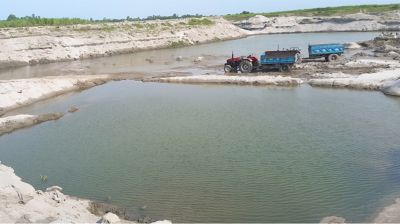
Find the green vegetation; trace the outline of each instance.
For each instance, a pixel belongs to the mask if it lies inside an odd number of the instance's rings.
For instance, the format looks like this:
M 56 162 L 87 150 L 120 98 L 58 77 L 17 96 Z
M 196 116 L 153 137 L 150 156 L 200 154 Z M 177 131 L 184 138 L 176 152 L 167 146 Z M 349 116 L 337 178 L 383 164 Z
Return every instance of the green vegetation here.
M 198 14 L 193 15 L 189 14 L 188 14 L 180 16 L 176 14 L 174 14 L 170 16 L 164 16 L 156 15 L 145 17 L 147 18 L 139 19 L 140 20 L 163 20 L 174 19 L 191 18 L 200 18 L 205 16 Z
M 343 15 L 362 12 L 365 13 L 375 13 L 392 11 L 396 10 L 400 10 L 400 4 L 388 4 L 384 5 L 366 5 L 346 6 L 334 7 L 318 8 L 297 10 L 277 12 L 263 13 L 253 13 L 245 11 L 239 14 L 229 14 L 223 17 L 231 21 L 238 21 L 247 19 L 252 17 L 256 15 L 262 15 L 267 17 L 288 16 L 328 16 Z
M 87 24 L 91 22 L 90 20 L 86 20 L 77 18 L 42 18 L 38 16 L 33 15 L 19 18 L 12 14 L 8 16 L 7 20 L 0 20 L 0 28 L 11 27 L 20 27 L 41 26 L 53 26 L 68 25 L 83 24 Z
M 161 25 L 169 27 L 172 27 L 173 25 L 171 23 L 167 22 L 163 23 Z
M 85 24 L 104 23 L 108 23 L 128 21 L 136 21 L 159 20 L 175 19 L 184 18 L 199 18 L 204 17 L 199 14 L 191 15 L 189 14 L 180 16 L 174 13 L 172 16 L 161 16 L 157 15 L 149 16 L 145 18 L 138 18 L 140 17 L 134 18 L 128 16 L 124 19 L 114 19 L 104 18 L 100 20 L 72 18 L 42 18 L 39 16 L 35 16 L 35 13 L 31 16 L 19 17 L 11 13 L 6 20 L 0 20 L 0 28 L 17 27 L 21 27 L 44 26 L 57 26 L 70 25 Z
M 187 46 L 188 44 L 187 42 L 180 40 L 181 41 L 174 42 L 170 42 L 170 47 L 173 48 L 177 48 Z
M 48 176 L 46 175 L 40 175 L 40 178 L 42 182 L 47 182 L 48 178 Z
M 202 18 L 204 19 L 190 19 L 188 23 L 188 25 L 192 26 L 201 25 L 213 25 L 214 23 L 214 22 L 206 18 Z
M 115 30 L 116 28 L 116 27 L 108 25 L 109 24 L 104 23 L 103 25 L 102 23 L 102 30 L 106 32 L 111 32 Z
M 138 29 L 143 29 L 144 27 L 142 24 L 138 23 L 134 23 L 133 26 L 134 27 Z
M 10 14 L 6 20 L 0 20 L 0 28 L 17 27 L 46 26 L 59 26 L 68 25 L 87 24 L 112 22 L 135 21 L 160 20 L 187 18 L 191 18 L 187 25 L 195 26 L 196 25 L 211 25 L 215 24 L 212 20 L 205 18 L 202 19 L 203 15 L 198 14 L 192 15 L 189 14 L 180 16 L 176 14 L 169 16 L 163 16 L 155 15 L 142 18 L 137 17 L 135 18 L 128 16 L 124 19 L 112 19 L 104 18 L 100 20 L 72 18 L 42 18 L 33 14 L 32 16 L 18 17 L 16 15 Z M 238 21 L 250 18 L 256 15 L 262 15 L 267 17 L 284 16 L 325 16 L 342 15 L 361 12 L 368 13 L 375 13 L 392 11 L 396 10 L 400 10 L 400 4 L 387 4 L 385 5 L 368 5 L 346 6 L 321 8 L 307 9 L 265 13 L 253 13 L 245 11 L 239 14 L 227 14 L 224 18 L 231 21 Z M 144 28 L 140 25 L 133 25 L 137 28 Z M 169 26 L 166 22 L 164 26 Z

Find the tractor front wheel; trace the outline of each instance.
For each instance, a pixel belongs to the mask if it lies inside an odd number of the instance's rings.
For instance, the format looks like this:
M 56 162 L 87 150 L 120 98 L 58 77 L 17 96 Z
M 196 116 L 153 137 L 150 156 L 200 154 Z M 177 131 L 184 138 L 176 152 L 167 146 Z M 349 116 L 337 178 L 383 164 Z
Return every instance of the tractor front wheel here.
M 232 70 L 234 70 L 232 66 L 228 64 L 227 63 L 224 67 L 225 74 L 226 73 L 230 73 L 234 71 Z
M 245 60 L 241 62 L 239 66 L 241 72 L 244 73 L 251 73 L 253 69 L 253 64 L 249 61 Z

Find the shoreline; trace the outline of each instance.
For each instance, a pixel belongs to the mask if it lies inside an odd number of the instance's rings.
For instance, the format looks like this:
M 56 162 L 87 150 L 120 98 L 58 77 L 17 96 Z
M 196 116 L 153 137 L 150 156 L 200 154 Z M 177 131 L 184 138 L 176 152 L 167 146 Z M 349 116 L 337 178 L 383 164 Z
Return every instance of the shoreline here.
M 138 223 L 135 221 L 131 221 L 124 219 L 128 217 L 123 210 L 115 206 L 99 203 L 85 199 L 71 196 L 62 193 L 62 188 L 58 186 L 49 187 L 44 191 L 35 189 L 33 186 L 25 182 L 18 176 L 17 176 L 12 168 L 5 165 L 0 162 L 0 193 L 0 218 L 2 222 L 9 223 Z M 159 224 L 171 224 L 170 220 L 152 222 Z
M 396 96 L 400 96 L 400 63 L 394 60 L 375 58 L 377 59 L 352 59 L 342 63 L 332 64 L 311 64 L 297 65 L 297 68 L 291 73 L 256 73 L 241 75 L 243 74 L 234 74 L 216 75 L 212 74 L 183 76 L 159 77 L 148 78 L 142 81 L 146 82 L 173 83 L 186 84 L 240 85 L 261 86 L 275 86 L 296 87 L 306 84 L 314 88 L 337 88 L 361 90 L 380 91 L 387 95 Z M 358 70 L 361 66 L 362 70 L 361 73 L 354 73 L 354 69 Z M 309 73 L 312 72 L 312 75 L 305 75 L 302 73 Z M 381 66 L 388 66 L 386 69 Z
M 85 75 L 63 76 L 52 76 L 39 78 L 8 80 L 0 80 L 0 88 L 2 89 L 0 95 L 0 117 L 9 112 L 24 106 L 71 92 L 82 91 L 111 81 L 134 80 L 140 80 L 143 75 L 139 74 L 129 74 L 125 75 Z
M 0 47 L 4 50 L 0 51 L 0 69 L 6 69 L 31 65 L 52 63 L 96 58 L 147 51 L 191 46 L 243 38 L 260 35 L 308 33 L 353 32 L 365 32 L 400 31 L 400 25 L 388 23 L 386 19 L 390 22 L 400 19 L 400 14 L 396 11 L 378 14 L 366 14 L 360 13 L 345 15 L 348 20 L 341 23 L 340 17 L 332 16 L 316 16 L 306 17 L 302 16 L 276 17 L 269 18 L 259 15 L 246 20 L 235 22 L 228 21 L 221 17 L 203 17 L 213 22 L 211 25 L 188 25 L 190 19 L 157 20 L 142 22 L 124 22 L 97 24 L 87 24 L 52 27 L 41 26 L 37 27 L 13 28 L 0 28 Z
M 323 31 L 289 32 L 263 33 L 258 33 L 247 34 L 242 36 L 236 37 L 230 37 L 223 39 L 213 40 L 209 40 L 199 43 L 193 44 L 189 44 L 177 47 L 165 46 L 157 46 L 149 48 L 144 49 L 124 50 L 120 52 L 114 52 L 111 54 L 104 54 L 81 58 L 77 59 L 71 58 L 60 59 L 51 61 L 52 60 L 41 61 L 40 63 L 28 64 L 24 63 L 12 62 L 7 66 L 8 62 L 2 65 L 0 59 L 0 71 L 6 71 L 10 69 L 22 68 L 25 67 L 39 65 L 52 64 L 65 62 L 80 61 L 89 61 L 93 59 L 112 57 L 118 55 L 125 55 L 144 52 L 157 50 L 176 49 L 189 47 L 194 46 L 199 46 L 208 44 L 217 43 L 233 40 L 238 40 L 255 36 L 271 35 L 288 34 L 300 34 L 325 33 L 329 34 L 330 33 L 353 33 L 376 32 L 396 32 L 400 31 L 400 28 L 396 30 L 373 30 L 369 31 L 351 30 L 342 31 L 340 30 Z
M 330 65 L 306 64 L 298 69 L 313 73 L 313 77 L 296 76 L 291 74 L 283 76 L 264 75 L 248 76 L 238 75 L 234 76 L 228 75 L 204 75 L 144 78 L 144 74 L 106 75 L 83 75 L 55 76 L 26 79 L 4 80 L 0 81 L 0 124 L 0 135 L 47 121 L 60 119 L 62 114 L 34 115 L 20 115 L 3 117 L 1 116 L 21 107 L 68 93 L 81 91 L 113 81 L 132 80 L 147 82 L 183 83 L 194 84 L 223 84 L 269 86 L 289 86 L 293 87 L 305 84 L 312 86 L 331 88 L 347 88 L 377 90 L 389 95 L 400 96 L 400 63 L 385 62 L 390 68 L 382 68 L 371 65 L 371 61 L 377 64 L 382 63 L 382 58 L 364 60 L 358 59 L 348 62 Z M 31 200 L 43 200 L 39 203 L 46 203 L 50 210 L 64 209 L 61 214 L 73 221 L 80 222 L 95 222 L 105 217 L 95 216 L 87 210 L 89 204 L 88 200 L 74 198 L 62 194 L 60 190 L 51 190 L 44 192 L 37 191 L 30 185 L 23 182 L 14 172 L 12 168 L 4 166 L 0 163 L 0 178 L 2 171 L 8 173 L 7 175 L 13 182 L 0 183 L 0 196 L 11 197 L 14 207 L 9 211 L 7 206 L 0 207 L 0 219 L 15 209 L 18 210 L 10 221 L 22 221 L 26 222 L 31 220 L 42 221 L 48 221 L 47 216 L 55 213 L 41 211 L 44 219 L 38 218 L 37 207 L 31 207 L 35 214 L 26 216 L 17 212 L 24 212 L 23 207 L 28 205 Z M 228 39 L 215 39 L 211 36 L 198 43 L 186 38 L 188 44 L 180 47 L 197 45 L 258 35 L 308 33 L 343 32 L 366 32 L 364 31 L 321 31 L 269 33 L 256 33 L 252 34 L 245 30 L 239 30 L 235 28 L 234 32 L 230 34 L 235 36 L 224 36 Z M 378 216 L 374 218 L 375 222 L 400 222 L 400 199 L 397 199 L 395 204 L 384 207 Z M 85 56 L 66 59 L 55 59 L 58 60 L 85 60 L 89 58 L 110 56 L 116 54 L 131 53 L 124 48 L 115 51 L 101 54 L 90 55 L 87 51 Z M 71 203 L 83 214 L 79 218 L 72 216 L 70 208 L 59 207 L 59 198 Z M 366 70 L 377 70 L 359 74 L 343 71 L 335 72 L 338 68 L 351 71 L 356 66 L 362 67 L 367 65 Z M 38 48 L 30 50 L 37 51 L 30 57 L 40 57 L 39 53 L 53 48 Z M 34 62 L 38 64 L 43 63 L 51 63 L 60 61 L 52 61 L 48 58 L 44 60 L 35 58 Z M 165 49 L 159 46 L 153 46 L 154 48 L 137 49 L 131 52 Z M 209 27 L 196 27 L 195 31 L 207 32 Z M 14 189 L 11 185 L 20 186 L 22 190 L 26 190 L 26 194 Z M 20 195 L 24 195 L 30 201 L 21 203 Z M 61 217 L 52 221 L 69 221 Z M 317 72 L 325 69 L 330 69 L 325 73 Z M 165 44 L 169 43 L 166 39 L 160 41 Z M 0 52 L 0 65 L 2 53 L 7 54 L 7 52 Z M 4 39 L 0 38 L 0 47 Z M 166 49 L 172 46 L 163 45 Z M 24 219 L 18 219 L 18 215 Z M 13 56 L 18 58 L 18 54 Z M 83 45 L 87 47 L 92 45 Z M 29 60 L 27 65 L 31 64 Z M 10 61 L 11 64 L 16 62 Z
M 221 18 L 207 17 L 207 19 L 212 20 L 213 25 L 189 25 L 189 19 L 182 19 L 159 21 L 137 22 L 127 22 L 81 25 L 60 26 L 59 28 L 51 27 L 28 27 L 22 30 L 16 28 L 0 29 L 0 45 L 4 50 L 0 52 L 0 69 L 4 69 L 21 66 L 88 59 L 153 50 L 183 47 L 220 41 L 237 39 L 245 37 L 250 33 Z

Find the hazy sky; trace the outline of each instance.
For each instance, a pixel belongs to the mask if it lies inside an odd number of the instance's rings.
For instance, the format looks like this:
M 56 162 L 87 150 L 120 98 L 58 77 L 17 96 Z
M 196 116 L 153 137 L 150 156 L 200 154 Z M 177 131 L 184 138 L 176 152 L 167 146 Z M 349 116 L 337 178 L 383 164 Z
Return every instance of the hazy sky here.
M 185 14 L 191 14 L 218 15 L 232 13 L 237 13 L 245 10 L 255 12 L 265 12 L 295 9 L 320 7 L 344 5 L 367 4 L 400 3 L 400 0 L 195 0 L 114 0 L 0 0 L 0 19 L 4 19 L 10 14 L 15 14 L 18 16 L 23 16 L 35 14 L 44 17 L 73 17 L 103 19 L 103 17 L 112 18 L 125 18 L 126 16 L 137 17 L 145 17 L 149 15 L 172 15 L 174 12 L 180 15 Z

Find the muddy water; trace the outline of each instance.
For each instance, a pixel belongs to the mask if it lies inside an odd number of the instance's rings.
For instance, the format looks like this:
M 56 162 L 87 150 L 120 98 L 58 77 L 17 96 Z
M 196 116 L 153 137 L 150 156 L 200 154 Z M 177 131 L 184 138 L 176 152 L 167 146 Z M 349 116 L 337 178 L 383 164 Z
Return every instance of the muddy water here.
M 96 59 L 34 66 L 28 66 L 5 71 L 0 71 L 0 79 L 25 78 L 58 75 L 83 74 L 93 74 L 134 72 L 149 73 L 149 75 L 156 75 L 168 73 L 186 73 L 193 74 L 216 73 L 222 73 L 222 69 L 219 65 L 223 64 L 227 57 L 231 56 L 232 51 L 237 55 L 259 54 L 265 50 L 270 49 L 297 47 L 301 48 L 303 53 L 307 55 L 307 48 L 308 44 L 326 43 L 333 42 L 351 42 L 368 40 L 375 37 L 380 33 L 372 32 L 341 32 L 339 33 L 317 33 L 295 34 L 282 34 L 254 36 L 242 39 L 236 40 L 175 49 L 156 50 Z M 204 62 L 193 66 L 193 60 L 200 56 L 204 57 Z M 175 59 L 179 56 L 183 56 L 183 61 L 177 62 Z
M 176 222 L 317 222 L 323 217 L 331 215 L 343 216 L 352 222 L 368 221 L 378 210 L 400 195 L 400 125 L 400 99 L 387 97 L 377 92 L 322 89 L 309 87 L 289 88 L 272 88 L 229 86 L 202 86 L 143 83 L 126 81 L 112 83 L 94 88 L 79 94 L 60 97 L 25 110 L 29 112 L 66 111 L 72 104 L 81 109 L 77 112 L 66 116 L 61 120 L 43 124 L 0 137 L 0 157 L 2 162 L 13 167 L 24 180 L 39 188 L 55 185 L 63 186 L 67 194 L 109 202 L 130 208 L 140 208 L 141 213 L 156 218 L 166 218 Z M 50 176 L 47 183 L 40 182 L 40 175 Z

